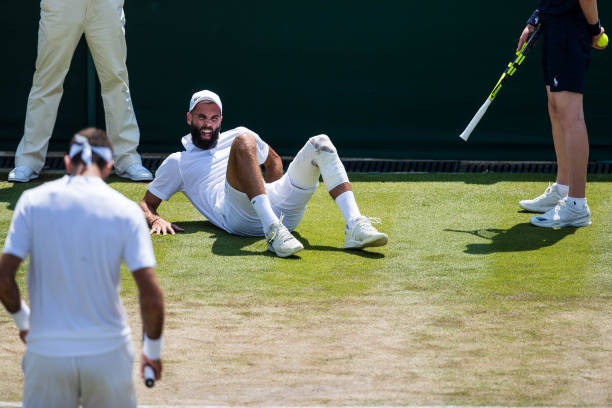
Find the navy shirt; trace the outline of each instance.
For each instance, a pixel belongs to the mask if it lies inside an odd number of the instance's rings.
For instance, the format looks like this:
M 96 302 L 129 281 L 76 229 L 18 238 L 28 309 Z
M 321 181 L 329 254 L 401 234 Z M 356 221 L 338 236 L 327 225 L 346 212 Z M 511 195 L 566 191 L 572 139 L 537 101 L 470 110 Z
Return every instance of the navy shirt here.
M 538 7 L 540 14 L 552 16 L 567 15 L 578 15 L 583 14 L 578 0 L 539 0 Z

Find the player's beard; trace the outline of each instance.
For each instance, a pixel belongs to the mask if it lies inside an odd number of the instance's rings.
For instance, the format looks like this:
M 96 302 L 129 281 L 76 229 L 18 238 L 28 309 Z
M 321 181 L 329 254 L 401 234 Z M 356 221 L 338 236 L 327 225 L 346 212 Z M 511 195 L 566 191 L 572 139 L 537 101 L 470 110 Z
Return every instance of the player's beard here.
M 220 133 L 220 126 L 215 129 L 211 127 L 197 127 L 192 124 L 191 127 L 192 142 L 201 149 L 206 150 L 213 148 L 217 145 Z M 204 139 L 202 136 L 202 130 L 213 130 L 210 139 Z

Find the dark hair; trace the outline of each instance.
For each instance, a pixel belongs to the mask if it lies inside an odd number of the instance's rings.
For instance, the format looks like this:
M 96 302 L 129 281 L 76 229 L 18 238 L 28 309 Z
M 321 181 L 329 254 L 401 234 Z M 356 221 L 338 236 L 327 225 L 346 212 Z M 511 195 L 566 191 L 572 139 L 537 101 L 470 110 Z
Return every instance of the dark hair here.
M 81 130 L 76 133 L 88 139 L 89 144 L 92 146 L 101 146 L 110 148 L 113 152 L 113 146 L 105 131 L 94 127 L 90 127 Z M 92 163 L 97 165 L 98 168 L 102 169 L 107 164 L 106 160 L 94 152 L 92 152 Z M 71 160 L 72 165 L 75 167 L 83 163 L 80 154 L 76 154 Z M 74 144 L 78 144 L 73 137 L 70 143 L 70 147 Z

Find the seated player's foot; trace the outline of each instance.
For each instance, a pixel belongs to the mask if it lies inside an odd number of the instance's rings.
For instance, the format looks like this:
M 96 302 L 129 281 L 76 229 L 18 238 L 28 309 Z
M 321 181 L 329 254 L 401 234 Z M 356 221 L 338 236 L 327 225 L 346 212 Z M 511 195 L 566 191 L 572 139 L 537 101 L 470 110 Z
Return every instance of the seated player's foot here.
M 555 228 L 559 227 L 572 226 L 576 227 L 587 226 L 591 224 L 589 207 L 585 204 L 584 209 L 577 209 L 567 203 L 567 198 L 564 198 L 552 209 L 541 215 L 535 216 L 530 219 L 530 222 L 535 225 L 541 227 Z
M 123 172 L 116 171 L 116 174 L 121 177 L 127 178 L 133 181 L 151 181 L 153 178 L 152 173 L 140 164 L 137 163 L 130 166 Z
M 30 167 L 26 166 L 18 166 L 10 171 L 8 177 L 8 181 L 13 182 L 27 182 L 31 180 L 39 177 L 39 174 L 35 172 Z
M 350 226 L 346 225 L 345 236 L 345 240 L 344 249 L 352 249 L 382 246 L 386 244 L 388 240 L 387 234 L 382 233 L 372 226 L 372 223 L 380 224 L 381 223 L 380 219 L 361 216 L 353 220 Z
M 273 252 L 280 257 L 288 257 L 298 252 L 304 248 L 302 244 L 296 239 L 282 223 L 282 217 L 279 221 L 270 225 L 270 229 L 266 235 L 267 246 L 268 250 Z
M 519 206 L 525 210 L 532 212 L 540 213 L 544 213 L 555 207 L 559 201 L 566 197 L 560 194 L 556 183 L 553 184 L 548 186 L 545 192 L 541 195 L 534 199 L 528 200 L 523 200 L 519 202 Z

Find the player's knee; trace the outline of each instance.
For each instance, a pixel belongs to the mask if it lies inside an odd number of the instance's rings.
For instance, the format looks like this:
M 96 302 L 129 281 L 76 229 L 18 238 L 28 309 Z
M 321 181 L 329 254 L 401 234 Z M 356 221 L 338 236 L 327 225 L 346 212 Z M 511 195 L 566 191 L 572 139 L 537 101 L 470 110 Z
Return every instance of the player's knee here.
M 337 153 L 335 147 L 328 136 L 324 134 L 322 134 L 310 138 L 309 141 L 314 147 L 317 152 Z
M 256 149 L 256 141 L 254 136 L 250 134 L 246 133 L 242 133 L 235 137 L 232 143 L 231 149 L 239 153 L 250 152 Z

